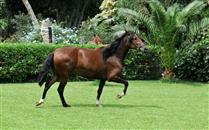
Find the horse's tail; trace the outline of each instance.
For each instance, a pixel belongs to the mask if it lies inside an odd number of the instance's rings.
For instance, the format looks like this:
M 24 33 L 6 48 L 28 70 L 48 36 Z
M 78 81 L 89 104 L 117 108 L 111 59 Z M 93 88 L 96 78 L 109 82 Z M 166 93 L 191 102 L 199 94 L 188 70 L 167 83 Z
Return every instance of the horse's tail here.
M 38 76 L 38 82 L 39 86 L 42 86 L 44 82 L 46 82 L 48 71 L 49 73 L 50 68 L 53 68 L 53 58 L 54 54 L 52 53 L 50 54 L 49 54 L 47 59 L 45 60 L 44 65 L 42 70 Z

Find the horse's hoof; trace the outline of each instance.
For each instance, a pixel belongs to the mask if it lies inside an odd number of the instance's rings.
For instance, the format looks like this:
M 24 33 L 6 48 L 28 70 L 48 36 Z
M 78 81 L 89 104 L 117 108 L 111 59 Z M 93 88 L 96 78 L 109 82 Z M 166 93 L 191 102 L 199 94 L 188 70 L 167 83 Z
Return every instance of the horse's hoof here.
M 45 102 L 36 102 L 36 106 L 39 106 Z
M 122 93 L 119 93 L 117 96 L 118 99 L 120 99 L 125 95 L 122 91 Z
M 117 97 L 119 99 L 123 98 L 122 97 L 122 96 L 118 94 Z
M 63 104 L 63 107 L 71 107 L 71 105 L 65 104 Z
M 36 102 L 36 106 L 39 106 L 44 103 L 44 99 L 40 99 L 39 102 Z

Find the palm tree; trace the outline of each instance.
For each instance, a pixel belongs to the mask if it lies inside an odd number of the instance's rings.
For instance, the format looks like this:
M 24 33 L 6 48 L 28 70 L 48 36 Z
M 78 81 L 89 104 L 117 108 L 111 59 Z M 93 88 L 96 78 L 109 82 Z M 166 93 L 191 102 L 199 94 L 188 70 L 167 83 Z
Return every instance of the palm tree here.
M 200 20 L 198 19 L 192 19 L 193 16 L 200 14 L 203 9 L 206 5 L 203 1 L 194 1 L 187 5 L 186 7 L 182 8 L 177 4 L 173 4 L 171 7 L 165 8 L 162 3 L 157 0 L 152 0 L 148 3 L 150 8 L 150 14 L 143 14 L 141 11 L 137 12 L 126 8 L 122 8 L 118 10 L 119 15 L 127 18 L 127 24 L 117 25 L 112 28 L 118 31 L 126 29 L 135 31 L 135 32 L 140 34 L 144 39 L 147 43 L 156 45 L 156 46 L 160 47 L 161 57 L 162 64 L 165 70 L 165 74 L 170 77 L 172 75 L 172 71 L 174 66 L 174 62 L 176 51 L 177 50 L 176 46 L 184 41 L 188 41 L 200 30 L 206 27 L 208 27 L 209 23 L 209 18 L 205 18 Z M 143 26 L 149 31 L 146 33 L 141 31 L 140 28 Z

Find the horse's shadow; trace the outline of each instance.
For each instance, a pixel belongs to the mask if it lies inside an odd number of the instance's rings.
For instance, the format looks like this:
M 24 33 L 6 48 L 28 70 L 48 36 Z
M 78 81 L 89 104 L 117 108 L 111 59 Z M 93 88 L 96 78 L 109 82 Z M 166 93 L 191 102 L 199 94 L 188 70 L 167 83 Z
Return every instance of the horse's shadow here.
M 141 105 L 127 104 L 102 104 L 102 107 L 105 108 L 155 108 L 162 109 L 163 107 L 155 105 Z M 89 108 L 98 107 L 94 104 L 75 104 L 71 107 L 81 107 L 79 108 L 85 107 Z
M 100 107 L 104 108 L 121 108 L 119 109 L 128 108 L 150 108 L 163 109 L 163 107 L 156 105 L 143 105 L 127 104 L 102 104 L 102 106 Z M 71 104 L 71 107 L 68 108 L 100 108 L 97 106 L 95 105 L 97 104 Z M 62 105 L 50 105 L 52 106 L 47 106 L 52 108 L 57 107 L 62 107 Z M 38 107 L 36 108 L 40 108 L 42 107 Z

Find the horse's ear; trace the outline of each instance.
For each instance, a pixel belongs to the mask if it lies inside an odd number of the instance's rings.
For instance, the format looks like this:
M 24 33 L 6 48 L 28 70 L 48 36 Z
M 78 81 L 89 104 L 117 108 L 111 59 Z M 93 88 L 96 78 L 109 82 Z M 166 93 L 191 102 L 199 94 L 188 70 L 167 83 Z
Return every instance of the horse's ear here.
M 128 33 L 127 37 L 128 35 L 127 39 L 128 37 L 128 42 L 131 43 L 131 42 L 133 38 L 133 37 L 130 33 L 126 32 Z

